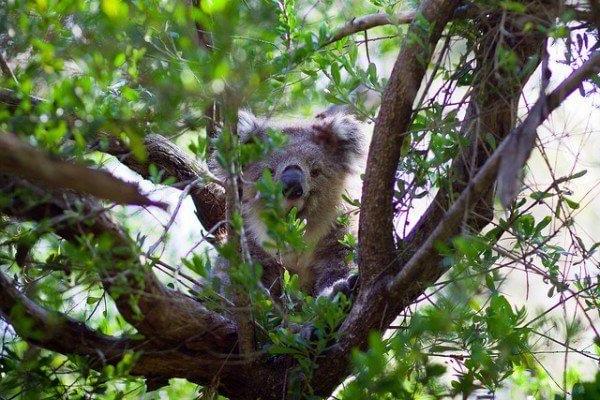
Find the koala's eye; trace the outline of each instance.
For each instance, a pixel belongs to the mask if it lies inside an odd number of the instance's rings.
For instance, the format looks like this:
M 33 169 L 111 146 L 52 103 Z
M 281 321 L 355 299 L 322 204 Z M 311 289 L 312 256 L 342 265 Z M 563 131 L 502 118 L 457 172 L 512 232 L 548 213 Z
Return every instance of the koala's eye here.
M 311 177 L 315 178 L 316 177 L 320 175 L 321 174 L 321 170 L 318 168 L 314 168 L 312 169 L 311 170 Z

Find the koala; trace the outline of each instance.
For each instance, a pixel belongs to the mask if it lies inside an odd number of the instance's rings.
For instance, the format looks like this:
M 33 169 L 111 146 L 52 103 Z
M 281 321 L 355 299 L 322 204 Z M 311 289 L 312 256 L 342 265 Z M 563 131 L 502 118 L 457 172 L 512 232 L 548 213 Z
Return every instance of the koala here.
M 280 131 L 287 136 L 286 144 L 262 159 L 244 166 L 242 172 L 241 202 L 247 240 L 252 258 L 261 261 L 263 268 L 262 283 L 274 294 L 281 294 L 281 278 L 284 269 L 298 275 L 302 290 L 313 296 L 331 296 L 340 291 L 349 294 L 357 279 L 356 275 L 351 274 L 351 267 L 346 261 L 350 249 L 339 242 L 346 233 L 356 229 L 355 223 L 348 227 L 340 224 L 337 220 L 341 214 L 346 213 L 353 219 L 352 207 L 343 200 L 342 195 L 346 193 L 351 197 L 358 197 L 361 184 L 360 174 L 363 170 L 366 156 L 367 138 L 363 124 L 347 113 L 337 110 L 332 112 L 324 112 L 309 120 L 291 121 L 281 121 L 259 118 L 245 110 L 239 113 L 237 132 L 242 143 L 264 138 L 270 129 Z M 307 248 L 302 251 L 289 250 L 279 251 L 264 245 L 269 239 L 266 227 L 260 217 L 264 202 L 256 188 L 256 183 L 261 177 L 265 169 L 270 170 L 273 180 L 281 182 L 285 212 L 296 208 L 298 217 L 306 222 L 304 238 Z

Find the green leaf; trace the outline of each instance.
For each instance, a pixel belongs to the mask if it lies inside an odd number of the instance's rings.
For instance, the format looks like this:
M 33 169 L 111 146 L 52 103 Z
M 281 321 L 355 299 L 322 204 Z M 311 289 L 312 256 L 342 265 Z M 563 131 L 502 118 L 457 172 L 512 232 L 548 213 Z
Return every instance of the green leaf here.
M 513 12 L 522 14 L 526 12 L 526 5 L 516 1 L 505 0 L 500 2 L 501 5 L 505 10 Z
M 587 174 L 588 171 L 587 170 L 583 170 L 581 171 L 576 173 L 570 176 L 571 179 L 576 179 L 583 176 Z
M 485 278 L 485 282 L 488 289 L 492 291 L 494 291 L 496 290 L 493 277 L 491 274 L 487 274 Z
M 335 62 L 331 64 L 330 71 L 332 78 L 335 84 L 339 85 L 341 81 L 340 70 L 339 64 Z
M 555 194 L 553 193 L 548 192 L 544 191 L 535 191 L 530 194 L 530 197 L 534 200 L 535 200 L 539 201 L 544 199 L 547 198 L 555 196 Z
M 550 216 L 546 216 L 536 225 L 535 229 L 535 233 L 540 233 L 542 229 L 543 229 L 547 226 L 552 222 L 552 218 Z
M 129 9 L 128 5 L 121 0 L 102 0 L 101 5 L 102 11 L 111 19 L 120 21 L 124 21 L 128 17 Z
M 124 64 L 126 60 L 126 56 L 125 53 L 121 52 L 122 53 L 119 53 L 115 56 L 114 61 L 113 63 L 115 67 L 119 67 Z
M 579 203 L 572 200 L 566 197 L 564 197 L 564 200 L 571 209 L 577 209 L 581 206 L 580 205 Z

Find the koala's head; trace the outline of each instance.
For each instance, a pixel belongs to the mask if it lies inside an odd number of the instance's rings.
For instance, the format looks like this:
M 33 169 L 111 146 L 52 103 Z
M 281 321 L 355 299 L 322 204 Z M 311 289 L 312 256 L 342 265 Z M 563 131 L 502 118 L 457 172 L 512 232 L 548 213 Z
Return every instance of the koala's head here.
M 358 176 L 366 150 L 365 137 L 361 124 L 352 116 L 344 113 L 322 114 L 313 119 L 290 122 L 274 122 L 258 118 L 247 112 L 240 112 L 237 132 L 242 142 L 249 142 L 255 138 L 263 139 L 271 129 L 283 132 L 287 138 L 286 144 L 260 160 L 245 166 L 243 172 L 243 201 L 246 217 L 250 219 L 250 228 L 256 236 L 264 236 L 258 227 L 252 225 L 258 223 L 256 216 L 260 214 L 261 200 L 255 186 L 265 169 L 269 170 L 274 180 L 280 182 L 283 189 L 284 209 L 288 210 L 295 206 L 298 211 L 298 216 L 307 221 L 307 235 L 321 236 L 334 220 L 339 208 L 342 204 L 342 195 L 352 179 Z

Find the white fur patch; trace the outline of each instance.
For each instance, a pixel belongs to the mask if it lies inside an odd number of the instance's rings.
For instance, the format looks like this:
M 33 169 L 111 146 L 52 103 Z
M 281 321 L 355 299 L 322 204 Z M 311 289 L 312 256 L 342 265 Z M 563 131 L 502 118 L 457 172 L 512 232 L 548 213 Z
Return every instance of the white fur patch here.
M 266 242 L 269 240 L 269 236 L 267 232 L 266 228 L 264 224 L 260 219 L 256 210 L 254 210 L 252 206 L 246 206 L 243 211 L 246 224 L 247 224 L 247 228 L 250 234 L 256 242 L 262 246 Z M 269 249 L 265 249 L 269 253 L 273 255 Z
M 331 297 L 334 293 L 338 286 L 342 284 L 347 280 L 343 278 L 336 281 L 331 285 L 327 287 L 320 292 L 317 297 Z
M 261 129 L 262 121 L 249 111 L 243 109 L 238 111 L 238 116 L 237 133 L 241 140 L 245 141 L 250 138 L 251 135 Z

